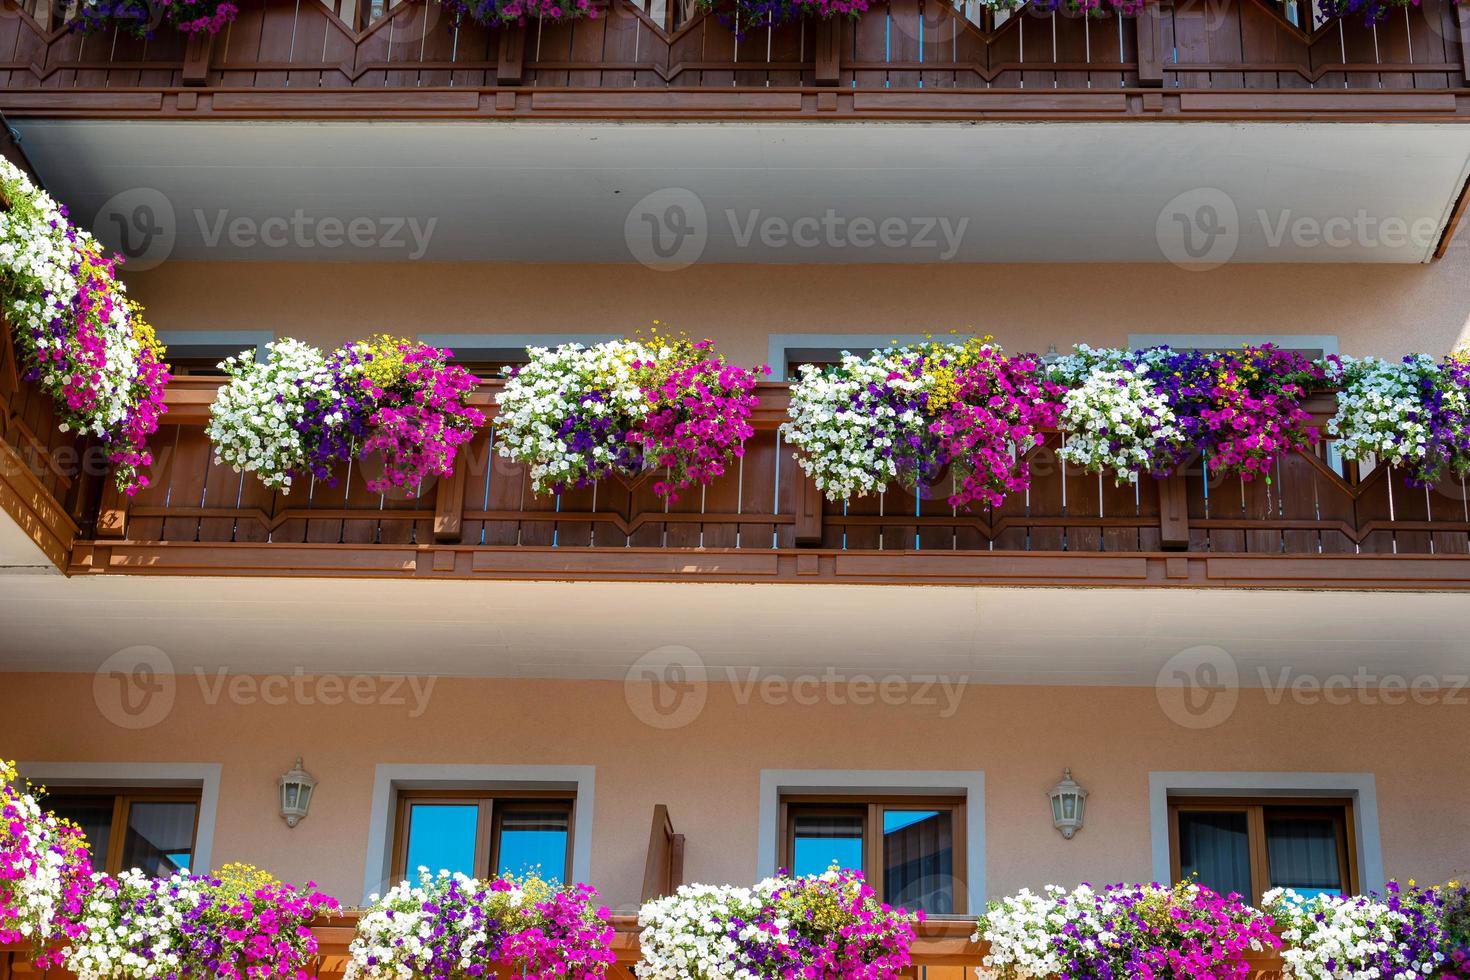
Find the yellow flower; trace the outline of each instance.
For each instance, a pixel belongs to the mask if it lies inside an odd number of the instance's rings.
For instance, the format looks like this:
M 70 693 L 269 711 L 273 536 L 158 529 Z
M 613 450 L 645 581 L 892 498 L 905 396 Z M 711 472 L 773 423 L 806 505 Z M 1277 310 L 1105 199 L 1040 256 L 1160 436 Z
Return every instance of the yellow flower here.
M 385 389 L 390 388 L 402 380 L 405 373 L 404 364 L 404 348 L 412 344 L 410 340 L 380 333 L 371 337 L 360 346 L 368 357 L 364 367 L 364 376 L 376 387 Z
M 142 350 L 151 350 L 159 362 L 166 361 L 166 348 L 158 338 L 155 329 L 144 317 L 142 304 L 130 299 L 125 301 L 128 311 L 128 317 L 134 337 Z

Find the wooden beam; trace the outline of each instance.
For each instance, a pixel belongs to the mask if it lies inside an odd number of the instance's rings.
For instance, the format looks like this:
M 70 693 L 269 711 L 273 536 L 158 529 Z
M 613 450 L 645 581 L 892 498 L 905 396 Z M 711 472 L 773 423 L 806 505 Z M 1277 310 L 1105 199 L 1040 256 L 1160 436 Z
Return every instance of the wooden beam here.
M 1135 18 L 1136 41 L 1139 84 L 1144 87 L 1161 87 L 1163 83 L 1162 22 L 1166 13 L 1161 7 L 1161 0 L 1145 0 L 1145 4 Z
M 214 39 L 214 35 L 202 31 L 191 34 L 187 43 L 181 76 L 183 85 L 193 87 L 206 85 Z
M 1470 203 L 1470 177 L 1462 188 L 1459 197 L 1443 232 L 1434 254 L 1434 260 L 1440 260 L 1447 254 L 1459 226 L 1463 220 Z M 1467 15 L 1470 15 L 1470 9 L 1467 9 Z M 1466 47 L 1467 52 L 1470 52 L 1470 47 Z
M 823 539 L 823 519 L 824 497 L 814 480 L 803 472 L 798 476 L 795 531 L 795 544 L 800 547 L 812 547 L 821 546 Z
M 105 479 L 100 501 L 95 531 L 96 537 L 100 539 L 122 539 L 126 537 L 129 498 L 117 488 L 115 481 L 110 473 Z
M 434 536 L 437 543 L 459 543 L 462 539 L 462 530 L 464 506 L 464 490 L 466 481 L 464 467 L 467 461 L 461 453 L 454 461 L 454 469 L 451 476 L 440 479 L 436 488 L 436 507 L 434 521 Z
M 1165 550 L 1188 550 L 1190 539 L 1187 489 L 1184 474 L 1177 473 L 1162 480 L 1156 481 L 1159 493 L 1161 545 Z
M 840 53 L 842 30 L 840 18 L 835 16 L 818 19 L 816 23 L 814 45 L 815 68 L 814 77 L 816 84 L 820 86 L 836 86 L 840 78 Z
M 517 86 L 522 83 L 524 72 L 524 57 L 527 29 L 526 25 L 505 25 L 500 28 L 500 35 L 497 65 L 497 83 L 503 86 Z

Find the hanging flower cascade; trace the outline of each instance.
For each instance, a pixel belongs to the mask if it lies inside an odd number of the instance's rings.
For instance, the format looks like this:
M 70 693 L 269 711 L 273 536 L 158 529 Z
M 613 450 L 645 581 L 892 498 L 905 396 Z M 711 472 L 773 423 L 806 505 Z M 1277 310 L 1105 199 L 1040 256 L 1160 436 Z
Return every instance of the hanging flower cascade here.
M 1162 478 L 1177 472 L 1198 450 L 1213 473 L 1246 479 L 1269 478 L 1277 461 L 1287 453 L 1311 451 L 1321 439 L 1302 403 L 1311 390 L 1324 385 L 1327 369 L 1296 354 L 1267 345 L 1232 351 L 1177 351 L 1162 346 L 1132 353 L 1079 346 L 1074 353 L 1058 360 L 1051 376 L 1068 389 L 1060 426 L 1069 437 L 1059 456 L 1092 472 L 1112 471 L 1119 483 L 1132 482 L 1143 472 Z
M 164 411 L 163 392 L 170 378 L 163 349 L 137 303 L 129 301 L 116 273 L 117 264 L 90 235 L 69 223 L 67 212 L 8 160 L 0 158 L 0 188 L 10 203 L 9 211 L 0 211 L 0 287 L 6 314 L 14 325 L 17 350 L 25 369 L 25 379 L 37 382 L 56 403 L 61 430 L 94 436 L 105 446 L 119 489 L 130 495 L 147 486 L 152 457 L 146 444 Z
M 1174 475 L 1199 457 L 1212 475 L 1270 482 L 1281 459 L 1292 453 L 1314 453 L 1324 437 L 1304 404 L 1313 391 L 1338 388 L 1338 411 L 1326 427 L 1344 459 L 1397 466 L 1412 485 L 1427 486 L 1445 478 L 1470 476 L 1470 352 L 1456 352 L 1439 363 L 1421 354 L 1396 363 L 1331 356 L 1314 361 L 1269 345 L 1230 351 L 1178 351 L 1163 347 L 1131 352 L 1082 346 L 1046 365 L 1035 354 L 1007 355 L 983 340 L 960 345 L 935 343 L 882 350 L 865 357 L 847 355 L 834 367 L 803 366 L 799 382 L 792 388 L 787 435 L 805 472 L 834 501 L 880 492 L 893 483 L 922 495 L 948 472 L 953 475 L 951 506 L 997 505 L 1030 485 L 1025 455 L 1053 428 L 1065 435 L 1059 458 L 1088 472 L 1109 473 L 1120 484 Z
M 299 890 L 247 865 L 227 865 L 218 875 L 195 875 L 180 871 L 166 878 L 152 878 L 134 868 L 115 879 L 99 874 L 81 912 L 85 930 L 65 952 L 65 968 L 82 980 L 248 980 L 306 980 L 319 946 L 309 926 L 316 917 L 337 911 L 337 901 L 319 892 L 312 883 Z
M 0 759 L 0 946 L 19 943 L 29 946 L 38 969 L 45 970 L 60 964 L 59 948 L 82 933 L 80 921 L 92 878 L 88 846 L 79 828 L 43 810 L 34 794 L 21 783 L 12 764 Z
M 1179 980 L 1233 980 L 1247 975 L 1246 953 L 1279 949 L 1281 943 L 1271 931 L 1272 919 L 1243 904 L 1238 896 L 1222 896 L 1197 884 L 1185 883 L 1174 886 L 1117 884 L 1097 891 L 1087 884 L 1070 891 L 1050 885 L 1039 895 L 1024 889 L 1019 895 L 993 903 L 981 919 L 974 939 L 989 942 L 990 950 L 979 973 L 982 980 L 1029 980 L 1042 977 L 1069 980 L 1140 977 Z
M 71 22 L 77 31 L 88 34 L 118 32 L 127 36 L 145 40 L 154 38 L 159 27 L 165 24 L 186 35 L 216 35 L 238 18 L 239 6 L 235 0 L 74 0 L 70 7 L 74 13 Z
M 999 505 L 1006 495 L 1028 488 L 1030 475 L 1024 456 L 1060 418 L 1062 388 L 1044 377 L 1042 360 L 1034 355 L 1007 356 L 983 339 L 959 345 L 935 343 L 881 350 L 865 358 L 847 354 L 837 366 L 802 365 L 800 381 L 792 388 L 787 437 L 800 451 L 799 464 L 831 500 L 876 493 L 894 481 L 919 493 L 949 468 L 955 480 L 951 503 L 962 507 L 976 501 Z
M 443 871 L 436 875 L 421 867 L 417 883 L 404 881 L 373 902 L 361 917 L 350 949 L 346 980 L 466 980 L 486 976 L 496 965 L 511 964 L 517 976 L 537 980 L 599 980 L 615 961 L 607 909 L 599 906 L 597 892 L 586 884 L 564 888 L 536 877 L 501 877 L 486 882 Z
M 642 959 L 634 969 L 640 980 L 723 980 L 728 977 L 761 978 L 829 978 L 833 980 L 890 980 L 909 967 L 916 925 L 924 917 L 882 905 L 858 872 L 833 869 L 820 875 L 793 878 L 783 874 L 747 888 L 694 885 L 680 887 L 675 895 L 646 903 L 639 912 Z
M 1455 883 L 1438 888 L 1422 889 L 1389 882 L 1384 895 L 1350 896 L 1320 895 L 1308 898 L 1289 890 L 1276 889 L 1263 896 L 1263 909 L 1276 920 L 1285 948 L 1282 954 L 1287 976 L 1309 980 L 1375 980 L 1388 977 L 1451 978 L 1470 976 L 1469 936 L 1465 931 L 1468 907 L 1466 888 Z
M 753 390 L 764 367 L 753 370 L 727 364 L 709 342 L 655 334 L 650 339 L 613 341 L 589 347 L 577 344 L 529 349 L 530 362 L 513 370 L 497 399 L 499 411 L 496 421 L 498 453 L 529 466 L 535 491 L 556 493 L 588 486 L 612 475 L 634 478 L 654 473 L 653 492 L 672 501 L 691 487 L 708 485 L 744 454 L 744 443 L 754 432 L 750 419 L 758 401 Z
M 368 489 L 378 494 L 394 490 L 415 496 L 429 479 L 451 475 L 455 453 L 485 423 L 484 415 L 466 402 L 477 383 L 471 372 L 450 363 L 451 352 L 410 340 L 381 336 L 344 345 L 328 357 L 314 347 L 289 339 L 269 344 L 264 362 L 247 351 L 220 364 L 230 379 L 217 393 L 207 431 L 218 462 L 255 474 L 268 486 L 288 493 L 295 479 L 307 476 L 332 483 L 334 466 L 365 457 L 382 462 L 382 474 L 366 478 Z

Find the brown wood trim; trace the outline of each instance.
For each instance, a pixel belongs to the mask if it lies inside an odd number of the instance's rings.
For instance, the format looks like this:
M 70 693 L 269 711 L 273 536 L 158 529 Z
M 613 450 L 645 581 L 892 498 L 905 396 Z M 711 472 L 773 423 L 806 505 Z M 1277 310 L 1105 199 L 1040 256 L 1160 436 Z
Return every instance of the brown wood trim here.
M 1436 261 L 1444 258 L 1452 244 L 1453 240 L 1470 204 L 1470 176 L 1462 187 L 1458 198 L 1436 248 L 1433 257 Z M 1470 17 L 1470 9 L 1466 9 L 1465 17 Z
M 657 803 L 654 808 L 641 895 L 641 901 L 646 902 L 671 895 L 683 884 L 683 872 L 685 836 L 675 832 L 667 805 Z
M 460 456 L 454 461 L 456 465 L 450 476 L 439 480 L 435 490 L 434 537 L 437 543 L 456 543 L 461 540 L 464 510 L 464 492 L 466 483 L 465 460 Z
M 12 117 L 153 119 L 159 117 L 280 120 L 355 119 L 505 119 L 673 121 L 683 119 L 738 121 L 783 118 L 857 122 L 879 119 L 914 121 L 1001 118 L 1022 122 L 1123 121 L 1161 123 L 1188 121 L 1255 121 L 1454 122 L 1470 118 L 1470 99 L 1451 92 L 1370 92 L 1336 89 L 1219 91 L 1140 87 L 1105 93 L 1071 90 L 950 89 L 916 90 L 827 88 L 836 105 L 821 106 L 818 88 L 593 90 L 538 88 L 507 104 L 497 97 L 515 91 L 495 88 L 431 89 L 166 89 L 100 90 L 29 87 L 0 90 L 0 111 Z M 1273 66 L 1265 71 L 1299 70 L 1299 66 Z M 1145 100 L 1163 98 L 1162 112 Z M 1179 64 L 1178 72 L 1205 70 Z M 101 70 L 96 66 L 66 66 L 78 70 Z M 300 71 L 300 66 L 281 67 L 277 71 Z
M 123 854 L 126 844 L 127 827 L 132 806 L 139 803 L 174 802 L 194 804 L 194 825 L 191 837 L 191 855 L 197 846 L 202 794 L 202 790 L 176 787 L 143 788 L 128 786 L 67 786 L 53 786 L 50 796 L 61 796 L 110 798 L 113 802 L 113 812 L 110 825 L 107 856 L 104 866 L 97 869 L 111 875 L 118 875 L 123 869 Z
M 1179 473 L 1158 482 L 1161 544 L 1165 550 L 1183 550 L 1188 548 L 1190 543 L 1190 526 L 1188 492 L 1184 477 Z

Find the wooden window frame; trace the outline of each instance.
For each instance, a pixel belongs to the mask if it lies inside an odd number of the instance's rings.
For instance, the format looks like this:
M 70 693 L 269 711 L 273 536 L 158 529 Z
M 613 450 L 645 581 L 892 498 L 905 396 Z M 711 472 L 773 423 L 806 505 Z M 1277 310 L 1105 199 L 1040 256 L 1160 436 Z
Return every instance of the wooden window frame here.
M 478 805 L 473 875 L 483 880 L 492 877 L 499 860 L 501 811 L 544 806 L 566 811 L 567 833 L 564 877 L 572 876 L 576 810 L 576 792 L 571 790 L 436 790 L 398 790 L 395 803 L 390 871 L 394 881 L 408 877 L 407 857 L 411 807 L 415 805 L 463 805 L 472 802 Z
M 139 803 L 193 803 L 195 807 L 190 845 L 191 863 L 190 870 L 199 873 L 206 870 L 192 867 L 198 847 L 199 823 L 202 806 L 202 790 L 187 788 L 148 788 L 93 786 L 56 786 L 51 788 L 52 796 L 112 798 L 113 808 L 109 832 L 107 859 L 104 867 L 97 869 L 113 876 L 121 874 L 129 815 L 133 805 Z
M 1336 827 L 1342 893 L 1346 895 L 1357 894 L 1361 889 L 1357 856 L 1354 804 L 1351 798 L 1273 797 L 1256 798 L 1222 797 L 1181 797 L 1168 799 L 1171 875 L 1176 882 L 1182 878 L 1182 860 L 1180 844 L 1180 815 L 1186 813 L 1244 813 L 1247 817 L 1252 896 L 1244 896 L 1257 905 L 1272 886 L 1266 832 L 1268 816 L 1279 817 L 1332 815 Z
M 777 865 L 786 869 L 792 866 L 797 815 L 860 816 L 863 822 L 863 876 L 885 901 L 883 890 L 883 813 L 888 810 L 936 810 L 950 812 L 953 845 L 952 868 L 954 906 L 951 915 L 968 915 L 968 890 L 962 886 L 968 866 L 966 797 L 954 795 L 907 795 L 903 794 L 855 795 L 801 794 L 781 794 L 779 800 Z

